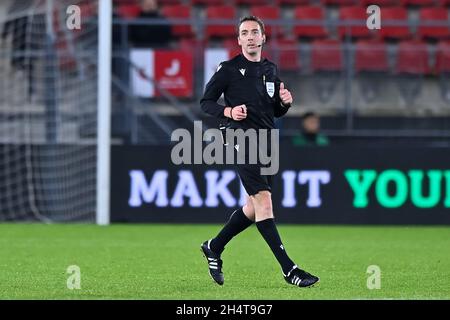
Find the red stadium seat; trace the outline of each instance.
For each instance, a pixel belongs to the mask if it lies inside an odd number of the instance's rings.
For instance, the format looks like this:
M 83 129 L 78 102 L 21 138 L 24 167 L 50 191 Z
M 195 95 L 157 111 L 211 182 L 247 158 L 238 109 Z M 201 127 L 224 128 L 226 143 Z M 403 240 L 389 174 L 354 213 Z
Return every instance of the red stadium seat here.
M 450 0 L 440 0 L 440 5 L 443 6 L 450 6 Z
M 235 25 L 236 10 L 234 6 L 212 6 L 206 8 L 206 17 L 208 22 L 211 19 L 228 19 L 231 21 L 230 24 L 225 25 L 221 24 L 217 24 L 207 25 L 205 33 L 207 38 L 218 37 L 237 37 Z
M 191 14 L 190 7 L 186 5 L 174 5 L 172 6 L 166 6 L 161 9 L 162 14 L 170 20 L 171 18 L 178 19 L 191 19 Z M 178 24 L 172 26 L 172 32 L 174 36 L 181 37 L 192 37 L 194 34 L 191 24 Z
M 181 38 L 178 42 L 178 47 L 181 51 L 190 52 L 194 52 L 197 50 L 202 51 L 205 47 L 206 46 L 204 41 L 194 38 Z
M 341 71 L 343 68 L 343 63 L 342 46 L 340 42 L 336 40 L 330 39 L 323 40 L 317 39 L 312 42 L 311 49 L 311 67 L 314 72 L 319 71 Z
M 382 38 L 399 39 L 408 39 L 411 35 L 408 24 L 408 14 L 406 9 L 402 7 L 390 7 L 382 9 L 382 27 L 379 31 Z M 389 25 L 388 26 L 389 22 L 396 23 L 400 23 L 403 25 Z
M 430 73 L 428 58 L 428 51 L 426 43 L 419 40 L 407 40 L 399 43 L 397 50 L 397 56 L 396 73 L 406 73 L 416 75 L 422 75 Z
M 341 22 L 348 23 L 352 22 L 357 23 L 357 25 L 341 26 L 339 28 L 339 34 L 341 38 L 348 36 L 356 38 L 360 38 L 369 37 L 370 35 L 369 29 L 368 29 L 366 24 L 367 18 L 366 8 L 358 6 L 353 6 L 349 7 L 343 7 L 339 9 L 339 17 Z
M 91 2 L 87 2 L 85 3 L 81 3 L 77 5 L 81 8 L 80 9 L 82 19 L 93 17 L 97 16 L 98 11 L 97 6 L 95 3 Z
M 296 22 L 301 22 L 305 20 L 317 20 L 318 23 L 322 23 L 321 25 L 317 24 L 307 24 L 294 26 L 294 30 L 293 31 L 296 37 L 307 37 L 318 38 L 327 37 L 328 33 L 325 27 L 325 15 L 324 8 L 320 6 L 304 6 L 295 8 L 294 14 L 294 18 Z
M 238 5 L 265 5 L 271 3 L 271 1 L 269 0 L 235 0 L 235 3 Z
M 437 45 L 436 50 L 436 70 L 438 74 L 446 73 L 450 73 L 450 41 L 442 41 Z
M 273 47 L 274 51 L 278 52 L 278 60 L 277 62 L 280 70 L 287 71 L 298 71 L 300 68 L 300 59 L 299 42 L 294 39 L 280 39 L 275 42 L 276 47 Z
M 450 34 L 447 10 L 442 8 L 432 7 L 434 8 L 420 8 L 420 24 L 418 30 L 418 32 L 421 38 L 428 38 L 441 39 L 450 38 Z M 423 24 L 427 23 L 431 23 L 435 22 L 442 23 L 442 26 L 427 26 Z
M 235 24 L 236 16 L 236 8 L 232 6 L 215 6 L 213 7 L 206 7 L 206 18 L 208 22 L 211 19 L 228 19 L 231 21 L 230 24 L 225 25 L 221 24 L 212 24 L 206 26 L 206 38 L 221 37 L 219 38 L 237 37 Z
M 275 3 L 275 4 L 279 6 L 288 5 L 307 5 L 312 1 L 308 0 L 276 0 Z
M 269 6 L 255 6 L 250 9 L 250 13 L 260 18 L 264 21 L 266 34 L 269 38 L 271 36 L 276 32 L 279 36 L 280 32 L 280 28 L 277 26 L 270 26 L 270 24 L 266 21 L 269 20 L 275 20 L 280 19 L 280 9 L 277 7 L 267 5 Z
M 238 44 L 237 39 L 233 39 L 229 38 L 230 39 L 225 39 L 222 43 L 224 48 L 228 50 L 229 52 L 229 56 L 232 57 L 233 57 L 241 53 L 242 52 L 241 48 Z
M 345 6 L 352 6 L 358 4 L 358 1 L 356 0 L 321 0 L 321 3 L 324 5 L 328 5 Z
M 225 5 L 229 3 L 230 3 L 230 1 L 222 0 L 191 0 L 191 3 L 194 5 L 203 5 L 212 6 L 221 5 Z
M 435 5 L 435 0 L 401 0 L 403 6 L 431 6 Z
M 122 5 L 118 6 L 117 10 L 117 14 L 121 17 L 125 19 L 132 19 L 138 17 L 141 12 L 141 8 L 137 5 L 132 4 L 128 4 L 126 5 Z
M 357 73 L 362 71 L 381 72 L 387 72 L 389 68 L 387 52 L 387 46 L 385 42 L 377 40 L 360 40 L 356 43 L 355 52 L 355 69 Z
M 360 1 L 361 5 L 366 6 L 366 7 L 373 4 L 377 5 L 383 8 L 382 11 L 383 11 L 383 15 L 384 17 L 384 13 L 385 7 L 390 6 L 396 6 L 400 5 L 400 0 L 364 0 Z

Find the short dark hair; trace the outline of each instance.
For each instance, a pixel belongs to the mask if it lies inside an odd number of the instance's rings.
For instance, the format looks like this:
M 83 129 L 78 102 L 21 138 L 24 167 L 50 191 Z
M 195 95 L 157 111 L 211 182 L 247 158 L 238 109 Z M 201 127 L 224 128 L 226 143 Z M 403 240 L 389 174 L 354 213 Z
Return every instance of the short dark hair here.
M 303 119 L 301 120 L 305 120 L 312 117 L 317 117 L 318 119 L 319 115 L 318 114 L 312 111 L 308 111 L 304 113 L 301 118 Z
M 238 34 L 239 36 L 239 29 L 242 23 L 246 21 L 254 21 L 258 23 L 260 27 L 262 34 L 265 34 L 265 28 L 264 24 L 262 20 L 256 16 L 250 15 L 246 16 L 245 16 L 240 19 L 237 29 Z

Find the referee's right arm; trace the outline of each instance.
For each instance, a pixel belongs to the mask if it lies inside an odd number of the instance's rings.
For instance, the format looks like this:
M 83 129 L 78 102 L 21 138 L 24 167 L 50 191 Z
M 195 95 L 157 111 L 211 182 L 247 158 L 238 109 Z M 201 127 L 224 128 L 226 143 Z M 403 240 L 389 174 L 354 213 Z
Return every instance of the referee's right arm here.
M 224 111 L 226 107 L 217 103 L 218 100 L 222 94 L 226 89 L 228 85 L 229 78 L 231 78 L 227 74 L 225 66 L 222 64 L 220 64 L 218 69 L 207 84 L 203 97 L 200 101 L 201 109 L 206 113 L 218 118 L 225 118 Z

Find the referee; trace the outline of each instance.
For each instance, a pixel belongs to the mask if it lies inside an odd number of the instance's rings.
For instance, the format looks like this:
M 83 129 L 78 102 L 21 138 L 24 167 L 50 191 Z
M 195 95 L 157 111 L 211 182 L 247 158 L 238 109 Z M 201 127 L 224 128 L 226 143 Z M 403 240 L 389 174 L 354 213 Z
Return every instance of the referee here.
M 283 116 L 291 106 L 293 99 L 290 91 L 286 89 L 283 82 L 279 79 L 277 65 L 261 57 L 262 48 L 266 40 L 264 24 L 258 17 L 252 16 L 241 17 L 238 27 L 238 43 L 242 49 L 242 53 L 228 61 L 222 62 L 207 85 L 200 103 L 203 111 L 222 120 L 227 120 L 231 129 L 256 129 L 274 129 L 274 118 Z M 266 241 L 280 265 L 285 279 L 288 283 L 300 287 L 309 287 L 318 282 L 319 278 L 301 269 L 289 258 L 282 243 L 274 221 L 271 196 L 272 186 L 272 175 L 261 175 L 261 165 L 244 163 L 235 165 L 238 174 L 248 194 L 245 206 L 233 212 L 229 220 L 215 238 L 206 241 L 201 245 L 201 249 L 208 262 L 209 273 L 215 282 L 222 286 L 224 282 L 221 255 L 226 245 L 230 240 L 255 222 L 258 230 Z M 224 93 L 225 106 L 218 104 L 217 100 Z M 232 145 L 236 149 L 239 153 L 239 146 Z

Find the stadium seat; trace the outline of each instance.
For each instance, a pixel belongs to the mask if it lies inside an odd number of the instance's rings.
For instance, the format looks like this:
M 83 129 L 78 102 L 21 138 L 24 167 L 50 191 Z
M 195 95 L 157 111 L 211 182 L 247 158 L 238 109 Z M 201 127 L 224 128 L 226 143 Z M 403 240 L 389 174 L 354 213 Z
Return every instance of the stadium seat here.
M 366 24 L 367 18 L 366 8 L 359 6 L 352 6 L 348 7 L 343 7 L 339 9 L 339 15 L 340 21 L 345 23 L 349 23 L 353 21 L 358 21 L 358 25 L 340 26 L 338 30 L 341 38 L 348 36 L 355 38 L 360 38 L 369 37 L 370 35 L 369 29 L 368 29 Z
M 230 3 L 230 1 L 222 0 L 191 0 L 192 5 L 205 5 L 210 6 L 225 5 Z
M 436 72 L 439 74 L 446 73 L 450 73 L 450 41 L 440 41 L 436 47 Z
M 117 10 L 117 14 L 122 18 L 127 19 L 131 19 L 135 18 L 140 14 L 141 10 L 141 9 L 138 5 L 130 4 L 126 4 L 118 6 Z
M 401 0 L 402 5 L 405 6 L 431 6 L 435 5 L 435 0 Z
M 98 9 L 95 3 L 91 2 L 87 2 L 85 3 L 81 3 L 77 5 L 80 7 L 80 12 L 83 14 L 81 15 L 82 19 L 84 19 L 94 17 L 96 17 L 98 12 Z
M 181 51 L 190 52 L 195 52 L 196 50 L 201 51 L 206 47 L 205 41 L 199 39 L 193 38 L 181 38 L 178 42 L 178 47 Z
M 191 19 L 191 14 L 190 7 L 186 5 L 173 5 L 171 6 L 164 6 L 161 11 L 164 16 L 170 20 L 171 18 L 176 19 Z M 179 37 L 192 37 L 194 34 L 191 24 L 178 24 L 172 26 L 172 32 L 174 36 Z
M 280 27 L 276 26 L 271 26 L 268 20 L 276 20 L 280 19 L 280 10 L 278 7 L 274 6 L 266 5 L 268 6 L 255 6 L 251 7 L 250 12 L 250 14 L 254 15 L 260 18 L 264 21 L 265 27 L 265 31 L 267 36 L 270 37 L 276 32 L 277 35 L 279 35 L 281 30 Z
M 341 71 L 343 68 L 343 63 L 342 46 L 340 42 L 336 40 L 332 39 L 317 39 L 312 42 L 311 47 L 311 67 L 313 72 L 320 71 Z
M 313 73 L 313 79 L 315 91 L 317 92 L 318 98 L 322 103 L 326 103 L 330 101 L 336 89 L 340 82 L 344 65 L 343 64 L 342 44 L 338 41 L 333 39 L 315 39 L 311 45 L 311 61 L 310 66 Z
M 448 6 L 446 7 L 450 6 L 450 0 L 440 0 L 440 5 L 443 6 Z
M 277 39 L 275 43 L 276 47 L 272 46 L 274 50 L 274 56 L 277 52 L 278 59 L 277 63 L 280 70 L 285 71 L 299 71 L 300 67 L 301 67 L 300 60 L 299 42 L 295 39 Z
M 312 1 L 308 0 L 275 0 L 275 4 L 279 6 L 292 5 L 307 5 Z
M 389 66 L 387 52 L 387 46 L 385 42 L 377 40 L 360 40 L 356 43 L 355 50 L 355 71 L 358 73 L 363 71 L 376 72 L 389 72 Z
M 356 0 L 321 0 L 321 3 L 324 5 L 342 6 L 352 6 L 358 4 L 358 1 Z
M 439 75 L 440 81 L 440 87 L 441 95 L 444 101 L 450 104 L 450 41 L 440 41 L 436 47 L 436 67 L 435 72 Z
M 448 15 L 447 10 L 442 8 L 432 7 L 434 8 L 421 8 L 419 16 L 420 16 L 420 22 L 418 30 L 419 36 L 423 39 L 425 38 L 442 39 L 450 38 Z M 444 24 L 441 26 L 427 26 L 423 24 L 430 23 L 440 23 Z
M 241 48 L 238 44 L 237 39 L 233 39 L 230 38 L 223 40 L 222 44 L 224 48 L 228 50 L 229 52 L 229 56 L 232 57 L 233 57 L 241 53 Z
M 294 26 L 293 32 L 296 37 L 303 37 L 318 38 L 327 37 L 328 33 L 325 27 L 325 15 L 324 8 L 320 6 L 303 6 L 301 7 L 296 7 L 294 13 L 294 18 L 296 22 L 301 22 L 305 20 L 316 20 L 317 22 L 323 24 L 310 24 L 298 25 Z
M 382 27 L 379 31 L 382 38 L 385 39 L 393 39 L 397 40 L 406 39 L 411 36 L 410 30 L 408 24 L 408 14 L 406 9 L 402 7 L 390 7 L 382 9 Z M 389 23 L 400 23 L 403 25 L 389 25 Z
M 379 99 L 380 96 L 382 96 L 383 88 L 386 78 L 389 73 L 389 67 L 387 51 L 387 44 L 383 41 L 378 39 L 376 40 L 360 40 L 355 44 L 355 48 L 354 57 L 355 55 L 354 68 L 357 77 L 360 89 L 360 94 L 366 103 L 369 103 Z
M 397 59 L 395 71 L 398 87 L 406 105 L 410 106 L 410 105 L 414 104 L 422 89 L 424 76 L 430 73 L 428 51 L 427 44 L 420 40 L 415 39 L 413 40 L 408 40 L 400 42 L 397 49 Z
M 429 58 L 427 45 L 425 42 L 418 40 L 406 40 L 398 43 L 397 54 L 396 73 L 403 73 L 415 75 L 421 75 L 428 74 L 430 71 L 428 58 Z
M 384 18 L 384 13 L 385 7 L 392 6 L 396 6 L 400 5 L 400 0 L 364 0 L 360 1 L 361 4 L 362 5 L 366 7 L 373 4 L 377 5 L 383 8 L 382 10 L 383 12 L 383 16 Z
M 215 24 L 207 25 L 205 33 L 206 38 L 220 37 L 221 38 L 232 37 L 236 37 L 235 21 L 236 17 L 236 10 L 234 6 L 208 6 L 206 9 L 206 18 L 208 22 L 211 19 L 228 19 L 231 21 L 230 24 L 225 25 L 221 24 Z
M 235 4 L 240 5 L 266 5 L 271 3 L 271 1 L 269 0 L 235 0 Z

